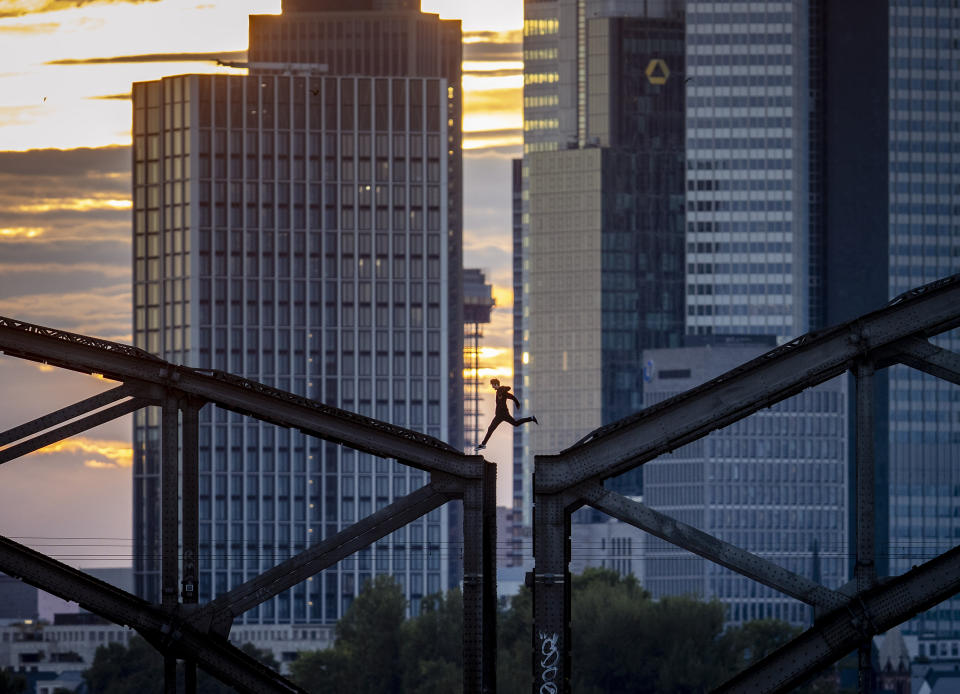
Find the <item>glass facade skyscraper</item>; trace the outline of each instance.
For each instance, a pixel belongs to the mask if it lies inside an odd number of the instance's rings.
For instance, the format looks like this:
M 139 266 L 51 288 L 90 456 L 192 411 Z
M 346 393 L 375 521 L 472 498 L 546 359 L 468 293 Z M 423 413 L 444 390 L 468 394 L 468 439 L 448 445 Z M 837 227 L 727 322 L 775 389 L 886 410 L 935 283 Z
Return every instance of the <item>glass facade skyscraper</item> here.
M 134 85 L 134 343 L 175 363 L 227 371 L 342 408 L 428 433 L 460 447 L 462 431 L 462 324 L 460 233 L 460 25 L 390 3 L 377 3 L 378 12 L 341 11 L 327 3 L 298 3 L 285 15 L 251 19 L 250 76 L 188 75 Z M 200 414 L 200 600 L 210 599 L 425 483 L 424 474 L 410 468 L 208 406 Z M 335 623 L 368 578 L 384 572 L 399 578 L 416 612 L 421 597 L 457 584 L 457 509 L 450 503 L 241 617 L 246 624 Z M 159 498 L 158 420 L 153 410 L 135 415 L 134 506 L 136 589 L 145 598 L 158 598 Z
M 960 266 L 959 209 L 955 203 L 960 154 L 955 117 L 959 87 L 953 75 L 960 50 L 955 42 L 960 13 L 955 3 L 932 0 L 827 3 L 817 0 L 758 3 L 708 2 L 688 2 L 688 290 L 687 321 L 690 334 L 763 333 L 784 339 L 873 310 L 904 291 L 956 272 Z M 953 386 L 898 365 L 876 375 L 875 446 L 878 571 L 896 575 L 954 545 L 960 531 L 953 512 L 960 490 L 954 464 L 960 457 L 960 406 Z M 960 609 L 951 600 L 911 622 L 905 630 L 919 635 L 928 656 L 938 655 L 938 640 L 960 634 Z M 956 350 L 959 338 L 950 333 L 936 342 Z
M 644 502 L 656 510 L 836 590 L 848 581 L 847 540 L 847 410 L 848 384 L 843 376 L 806 391 L 644 465 Z M 738 624 L 755 619 L 780 619 L 800 627 L 810 623 L 810 608 L 803 603 L 662 540 L 649 537 L 646 550 L 646 587 L 655 598 L 669 595 L 690 594 L 718 600 L 725 605 L 727 624 Z M 677 349 L 645 351 L 644 406 L 650 406 L 693 388 L 760 355 L 772 346 L 775 337 L 760 338 L 703 337 L 700 345 Z
M 960 83 L 956 78 L 960 49 L 956 38 L 960 29 L 960 10 L 954 2 L 890 0 L 888 10 L 888 80 L 887 143 L 888 235 L 884 242 L 889 254 L 887 295 L 890 299 L 909 289 L 960 271 L 960 130 L 956 115 L 960 107 Z M 889 572 L 896 575 L 955 546 L 960 540 L 960 467 L 960 393 L 954 385 L 899 365 L 889 371 Z M 910 622 L 906 630 L 919 636 L 928 656 L 939 656 L 945 641 L 960 637 L 960 600 L 952 598 Z M 953 351 L 960 351 L 960 333 L 953 331 L 934 342 Z
M 521 347 L 523 406 L 540 418 L 541 425 L 523 433 L 523 477 L 530 478 L 533 454 L 559 451 L 597 427 L 641 408 L 640 350 L 679 343 L 683 330 L 683 215 L 684 63 L 682 2 L 606 3 L 582 0 L 525 3 L 524 46 L 524 153 L 521 188 Z M 641 485 L 638 471 L 611 483 L 619 490 L 638 495 Z M 525 495 L 525 519 L 529 519 L 529 494 Z
M 819 275 L 819 263 L 811 263 L 811 248 L 818 243 L 820 217 L 809 205 L 817 185 L 810 177 L 811 154 L 819 140 L 816 117 L 816 85 L 807 69 L 811 35 L 809 3 L 805 1 L 753 3 L 689 1 L 687 5 L 687 246 L 687 327 L 692 334 L 771 334 L 785 339 L 811 330 L 811 289 Z

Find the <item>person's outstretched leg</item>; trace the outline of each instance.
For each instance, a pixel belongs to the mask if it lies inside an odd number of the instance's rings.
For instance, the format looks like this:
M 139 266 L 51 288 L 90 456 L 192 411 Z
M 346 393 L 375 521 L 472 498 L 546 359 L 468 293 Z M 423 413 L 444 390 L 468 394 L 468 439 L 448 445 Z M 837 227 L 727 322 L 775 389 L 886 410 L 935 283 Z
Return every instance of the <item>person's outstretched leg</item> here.
M 536 424 L 539 424 L 536 416 L 531 416 L 523 418 L 516 420 L 511 422 L 513 426 L 517 426 L 525 423 L 532 422 Z
M 488 428 L 482 442 L 475 447 L 475 450 L 481 450 L 485 448 L 486 444 L 493 432 L 497 427 L 504 419 L 500 417 L 495 416 Z

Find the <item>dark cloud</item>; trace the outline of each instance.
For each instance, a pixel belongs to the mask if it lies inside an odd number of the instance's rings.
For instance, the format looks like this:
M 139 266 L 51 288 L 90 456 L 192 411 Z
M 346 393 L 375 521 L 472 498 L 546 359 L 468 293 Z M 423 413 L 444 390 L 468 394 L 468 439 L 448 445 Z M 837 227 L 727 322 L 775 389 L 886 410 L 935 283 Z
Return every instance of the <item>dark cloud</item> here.
M 491 70 L 464 70 L 462 74 L 477 77 L 504 77 L 521 75 L 523 72 L 522 68 L 507 68 Z
M 464 59 L 474 61 L 518 61 L 522 59 L 522 44 L 518 43 L 491 44 L 485 43 L 472 43 L 464 45 Z
M 20 2 L 19 0 L 7 0 L 0 9 L 0 19 L 5 18 L 77 8 L 92 4 L 114 4 L 119 2 L 137 4 L 148 2 L 156 2 L 160 0 L 47 0 L 41 4 Z
M 15 177 L 30 176 L 86 176 L 92 174 L 129 173 L 131 165 L 131 147 L 123 145 L 95 148 L 80 148 L 67 150 L 55 149 L 31 150 L 20 152 L 0 151 L 0 176 L 11 175 Z M 9 184 L 4 180 L 4 186 Z
M 465 138 L 470 139 L 490 139 L 508 137 L 522 137 L 522 130 L 519 128 L 509 128 L 505 129 L 488 130 L 472 131 L 465 132 Z
M 43 257 L 24 255 L 28 248 L 46 247 L 59 254 L 50 260 L 57 263 L 60 256 L 66 261 L 73 255 L 77 262 L 94 261 L 102 250 L 96 243 L 108 240 L 114 245 L 129 243 L 131 213 L 125 203 L 130 199 L 131 150 L 129 145 L 67 150 L 32 150 L 24 152 L 0 152 L 0 228 L 6 232 L 0 238 L 0 262 L 11 262 L 20 258 L 27 262 L 43 262 Z M 80 247 L 59 251 L 51 243 L 66 240 L 83 240 L 95 253 L 87 256 Z
M 101 64 L 132 63 L 205 62 L 225 62 L 246 60 L 247 51 L 231 51 L 233 52 L 189 53 L 159 53 L 72 59 L 63 59 L 46 62 L 46 65 L 55 65 L 59 66 Z
M 128 92 L 129 93 L 106 95 L 100 95 L 96 96 L 86 97 L 87 99 L 96 100 L 129 100 L 132 98 L 132 94 Z

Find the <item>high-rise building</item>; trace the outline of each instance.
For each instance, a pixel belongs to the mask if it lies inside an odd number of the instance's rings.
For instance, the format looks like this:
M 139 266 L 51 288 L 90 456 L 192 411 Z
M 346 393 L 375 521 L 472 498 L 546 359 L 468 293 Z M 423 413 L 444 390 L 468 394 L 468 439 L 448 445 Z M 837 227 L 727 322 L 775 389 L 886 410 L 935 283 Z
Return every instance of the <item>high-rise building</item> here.
M 877 306 L 910 289 L 960 271 L 960 134 L 955 115 L 960 107 L 960 82 L 954 79 L 960 48 L 956 41 L 960 10 L 955 4 L 930 0 L 880 2 L 825 3 L 826 53 L 831 57 L 826 76 L 826 190 L 828 197 L 825 265 L 828 322 L 835 323 Z M 876 420 L 877 483 L 889 494 L 877 494 L 884 513 L 878 519 L 878 566 L 882 573 L 899 574 L 955 546 L 960 535 L 960 518 L 953 512 L 960 502 L 960 400 L 956 386 L 901 365 L 878 373 Z M 918 636 L 922 656 L 936 658 L 946 654 L 960 635 L 960 600 L 952 598 L 904 625 L 904 633 Z M 934 342 L 953 351 L 960 349 L 960 334 L 954 331 L 937 338 Z M 850 43 L 843 41 L 843 27 L 858 26 Z
M 644 504 L 783 567 L 836 590 L 847 582 L 848 564 L 845 550 L 847 535 L 847 379 L 837 378 L 793 397 L 644 465 Z M 738 624 L 754 619 L 775 618 L 800 626 L 810 623 L 811 611 L 805 604 L 658 538 L 649 538 L 646 547 L 646 587 L 656 599 L 668 595 L 697 595 L 724 603 L 727 624 Z M 695 387 L 762 354 L 774 345 L 774 336 L 692 338 L 687 348 L 645 351 L 645 406 L 653 405 Z
M 134 84 L 134 344 L 171 361 L 225 371 L 462 445 L 461 142 L 460 23 L 421 13 L 406 0 L 362 2 L 285 2 L 283 15 L 251 18 L 248 76 L 192 75 Z M 211 599 L 425 483 L 424 474 L 406 466 L 207 406 L 200 421 L 200 600 Z M 334 623 L 370 576 L 389 572 L 401 582 L 415 612 L 422 596 L 456 585 L 459 569 L 457 508 L 450 503 L 244 615 L 238 623 Z M 159 598 L 159 414 L 143 410 L 134 417 L 134 510 L 136 591 L 150 600 Z
M 954 202 L 960 171 L 960 150 L 954 118 L 960 86 L 947 76 L 960 55 L 954 40 L 960 9 L 938 0 L 836 3 L 812 0 L 752 4 L 690 0 L 687 5 L 688 121 L 687 228 L 688 332 L 698 334 L 773 334 L 782 340 L 871 311 L 908 289 L 956 272 L 960 264 L 960 210 Z M 960 478 L 953 464 L 960 453 L 960 402 L 948 383 L 899 366 L 876 374 L 875 447 L 877 573 L 898 574 L 954 545 L 960 524 L 951 511 L 960 496 Z M 920 635 L 930 654 L 960 632 L 960 603 L 949 601 L 909 623 L 904 632 Z M 951 333 L 936 342 L 956 351 L 960 338 Z
M 641 409 L 640 353 L 642 349 L 678 345 L 683 332 L 684 269 L 683 258 L 684 23 L 682 2 L 592 2 L 588 0 L 525 2 L 524 41 L 524 157 L 521 174 L 521 291 L 514 299 L 520 302 L 520 361 L 524 410 L 538 415 L 540 426 L 530 428 L 522 444 L 523 476 L 529 479 L 534 453 L 558 452 L 597 427 Z M 641 489 L 639 470 L 609 483 L 617 490 L 637 495 Z M 524 521 L 529 522 L 530 495 L 524 497 Z

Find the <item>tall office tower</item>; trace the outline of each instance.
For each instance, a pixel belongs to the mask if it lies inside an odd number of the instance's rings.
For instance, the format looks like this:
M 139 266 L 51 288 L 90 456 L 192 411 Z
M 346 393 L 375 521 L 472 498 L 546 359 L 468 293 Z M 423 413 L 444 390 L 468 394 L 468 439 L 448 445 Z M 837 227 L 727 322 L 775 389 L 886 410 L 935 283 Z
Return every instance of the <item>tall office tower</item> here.
M 513 159 L 511 163 L 512 207 L 512 233 L 513 253 L 512 257 L 513 319 L 513 388 L 515 396 L 522 402 L 524 398 L 523 375 L 524 371 L 523 356 L 523 252 L 523 190 L 522 181 L 523 159 Z M 524 449 L 528 431 L 526 427 L 515 427 L 513 431 L 512 450 L 512 504 L 510 516 L 510 530 L 507 542 L 506 566 L 521 566 L 528 555 L 530 518 L 524 521 L 525 499 L 532 499 L 532 477 L 524 472 Z
M 687 4 L 687 57 L 689 77 L 687 88 L 687 331 L 696 334 L 770 334 L 784 339 L 807 332 L 813 326 L 810 288 L 820 282 L 820 263 L 811 263 L 811 246 L 819 247 L 821 216 L 810 201 L 817 197 L 817 177 L 811 173 L 820 138 L 816 110 L 820 93 L 807 68 L 817 53 L 816 33 L 811 34 L 812 1 L 798 0 L 757 4 L 691 0 Z
M 814 0 L 756 4 L 689 1 L 688 6 L 688 288 L 688 332 L 773 334 L 782 339 L 849 319 L 880 306 L 903 291 L 957 271 L 960 266 L 960 212 L 953 199 L 960 175 L 956 129 L 957 81 L 947 78 L 959 55 L 953 40 L 960 9 L 936 0 L 831 3 Z M 949 511 L 960 497 L 960 477 L 952 465 L 960 452 L 960 407 L 952 386 L 901 366 L 875 376 L 876 559 L 878 574 L 898 574 L 953 545 L 960 526 Z M 911 622 L 904 631 L 920 635 L 929 656 L 960 631 L 960 602 L 949 601 Z M 951 334 L 937 343 L 957 350 L 960 340 Z
M 593 2 L 589 0 L 559 0 L 525 3 L 524 50 L 524 126 L 522 276 L 522 351 L 524 409 L 536 414 L 542 424 L 530 429 L 524 452 L 524 470 L 529 474 L 533 454 L 559 451 L 596 428 L 641 408 L 640 350 L 678 344 L 683 331 L 683 248 L 684 30 L 682 2 Z M 638 495 L 641 488 L 638 470 L 610 483 L 620 491 Z M 529 520 L 529 497 L 524 517 Z
M 960 181 L 960 133 L 955 115 L 960 107 L 960 85 L 955 78 L 960 49 L 956 42 L 960 11 L 956 4 L 929 0 L 877 2 L 826 3 L 827 102 L 827 189 L 828 196 L 827 277 L 828 321 L 838 322 L 881 304 L 911 288 L 960 271 L 960 206 L 956 205 Z M 878 521 L 878 571 L 897 575 L 956 545 L 960 533 L 960 519 L 953 510 L 960 504 L 960 398 L 956 386 L 900 365 L 877 373 L 876 448 L 877 481 L 888 489 L 889 512 Z M 904 625 L 905 633 L 919 636 L 922 656 L 933 658 L 951 657 L 960 633 L 960 600 L 952 598 Z M 960 350 L 960 334 L 956 330 L 933 341 L 954 351 Z M 842 30 L 856 24 L 856 32 Z
M 232 372 L 261 383 L 424 432 L 460 447 L 462 430 L 461 161 L 460 25 L 395 3 L 300 3 L 285 3 L 285 15 L 251 18 L 250 76 L 182 75 L 134 85 L 134 344 L 175 362 Z M 425 483 L 423 472 L 211 407 L 200 412 L 200 599 L 208 600 Z M 388 572 L 400 580 L 416 612 L 420 598 L 456 583 L 456 510 L 447 505 L 244 615 L 242 621 L 255 624 L 334 623 L 370 576 Z M 143 597 L 158 598 L 159 472 L 157 413 L 150 411 L 135 416 L 134 509 L 136 590 Z
M 644 502 L 655 509 L 797 573 L 835 589 L 847 583 L 847 456 L 848 434 L 846 425 L 847 381 L 841 377 L 800 394 L 689 444 L 644 466 Z M 724 603 L 727 624 L 739 624 L 753 619 L 778 618 L 799 626 L 810 623 L 810 608 L 796 600 L 657 538 L 647 539 L 645 587 L 657 598 L 669 595 L 697 595 Z M 690 347 L 645 351 L 645 406 L 653 405 L 697 386 L 771 349 L 774 336 L 691 336 Z

